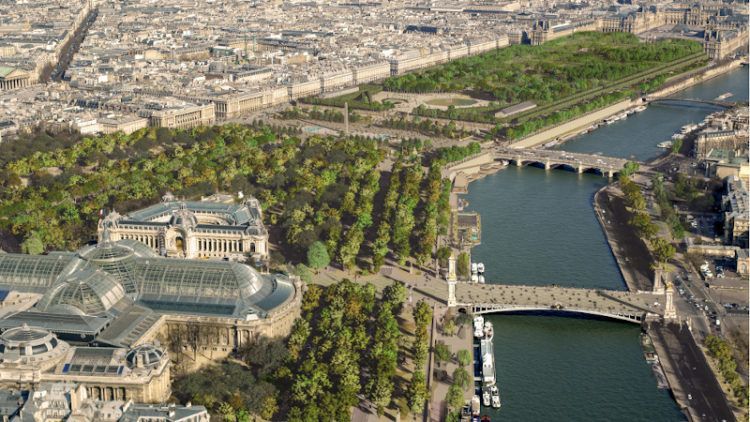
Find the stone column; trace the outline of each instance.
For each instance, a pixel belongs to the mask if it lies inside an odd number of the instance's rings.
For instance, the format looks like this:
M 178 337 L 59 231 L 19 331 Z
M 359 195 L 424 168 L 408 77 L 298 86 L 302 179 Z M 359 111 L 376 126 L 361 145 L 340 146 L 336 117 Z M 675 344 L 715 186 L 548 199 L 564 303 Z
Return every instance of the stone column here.
M 451 254 L 448 260 L 448 273 L 446 277 L 447 281 L 452 282 L 450 281 L 455 281 L 457 280 L 456 271 L 456 258 L 454 252 L 451 252 Z
M 677 317 L 676 310 L 675 310 L 673 298 L 674 290 L 672 283 L 669 281 L 666 286 L 665 303 L 664 318 L 665 320 L 674 319 Z
M 653 294 L 665 294 L 664 285 L 664 277 L 670 273 L 666 273 L 660 268 L 656 268 L 654 271 Z
M 457 306 L 457 302 L 455 292 L 456 285 L 456 281 L 454 280 L 450 280 L 452 281 L 448 281 L 448 298 L 447 303 L 448 307 L 453 307 Z

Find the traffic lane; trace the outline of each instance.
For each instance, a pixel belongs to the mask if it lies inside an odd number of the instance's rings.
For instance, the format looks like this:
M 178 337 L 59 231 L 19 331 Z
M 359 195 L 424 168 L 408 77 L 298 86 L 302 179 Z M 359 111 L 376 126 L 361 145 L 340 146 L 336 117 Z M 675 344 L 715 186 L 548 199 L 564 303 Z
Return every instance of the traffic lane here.
M 677 372 L 683 384 L 685 393 L 690 395 L 689 404 L 697 416 L 706 421 L 735 421 L 734 416 L 725 398 L 724 393 L 700 350 L 687 329 L 675 324 L 670 324 L 666 327 L 662 327 L 660 330 L 667 345 L 674 363 L 673 367 Z

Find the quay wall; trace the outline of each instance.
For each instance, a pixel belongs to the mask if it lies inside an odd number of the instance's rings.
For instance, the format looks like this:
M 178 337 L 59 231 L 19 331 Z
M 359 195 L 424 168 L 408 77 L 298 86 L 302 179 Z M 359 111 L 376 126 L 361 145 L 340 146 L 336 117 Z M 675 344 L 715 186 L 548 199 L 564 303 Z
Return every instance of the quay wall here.
M 661 98 L 675 93 L 694 85 L 716 77 L 741 66 L 741 60 L 735 60 L 724 64 L 698 72 L 697 74 L 682 81 L 674 84 L 650 94 L 646 97 L 650 100 Z
M 556 138 L 579 132 L 580 130 L 590 126 L 595 123 L 628 109 L 640 105 L 640 101 L 625 100 L 602 109 L 587 114 L 580 117 L 530 136 L 510 145 L 513 148 L 528 148 L 540 145 Z

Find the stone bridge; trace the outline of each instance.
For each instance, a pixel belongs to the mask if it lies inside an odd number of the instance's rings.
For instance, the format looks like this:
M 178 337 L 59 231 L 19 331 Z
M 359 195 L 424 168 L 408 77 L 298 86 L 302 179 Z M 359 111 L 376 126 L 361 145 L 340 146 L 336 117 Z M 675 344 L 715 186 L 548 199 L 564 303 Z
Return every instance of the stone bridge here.
M 738 103 L 731 101 L 727 101 L 716 99 L 711 100 L 707 99 L 681 98 L 675 98 L 667 97 L 658 99 L 648 100 L 648 102 L 655 104 L 681 105 L 686 105 L 690 104 L 697 105 L 709 105 L 717 107 L 728 108 L 734 107 Z
M 608 177 L 612 177 L 621 170 L 628 161 L 627 159 L 588 154 L 575 153 L 558 150 L 528 149 L 517 149 L 500 147 L 496 147 L 494 151 L 494 156 L 495 160 L 502 160 L 511 162 L 518 166 L 529 165 L 537 165 L 542 166 L 546 169 L 559 168 L 566 168 L 580 173 L 589 172 L 596 172 Z
M 666 294 L 636 293 L 621 291 L 575 288 L 567 288 L 556 286 L 535 286 L 490 284 L 458 283 L 453 286 L 449 285 L 449 305 L 452 298 L 455 306 L 475 314 L 514 312 L 556 312 L 597 316 L 640 324 L 646 317 L 653 318 L 663 316 L 667 302 L 671 302 L 672 291 Z M 451 298 L 451 288 L 454 294 Z

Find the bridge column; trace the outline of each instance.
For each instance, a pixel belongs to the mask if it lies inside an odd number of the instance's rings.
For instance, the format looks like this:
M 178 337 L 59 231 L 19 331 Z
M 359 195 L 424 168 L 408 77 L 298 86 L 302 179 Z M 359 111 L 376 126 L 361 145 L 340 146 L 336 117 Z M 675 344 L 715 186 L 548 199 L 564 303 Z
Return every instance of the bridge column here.
M 607 172 L 607 177 L 611 179 L 612 178 L 614 177 L 614 171 L 610 169 Z
M 582 174 L 584 171 L 583 165 L 580 163 L 579 163 L 577 168 L 577 172 L 578 174 Z
M 450 280 L 452 281 L 448 281 L 448 298 L 447 303 L 448 307 L 453 307 L 457 306 L 457 302 L 455 293 L 456 285 L 456 280 Z
M 664 271 L 660 268 L 654 268 L 654 277 L 653 294 L 664 294 L 665 292 L 664 275 Z
M 677 317 L 676 311 L 674 305 L 673 297 L 674 291 L 673 284 L 669 280 L 666 285 L 665 304 L 664 314 L 663 316 L 665 320 L 674 319 Z
M 522 158 L 520 157 L 515 157 L 514 160 L 516 164 L 516 166 L 520 167 L 523 166 L 523 162 L 524 162 Z
M 550 162 L 548 161 L 546 161 L 544 165 L 545 165 L 545 170 L 550 170 L 551 168 Z

